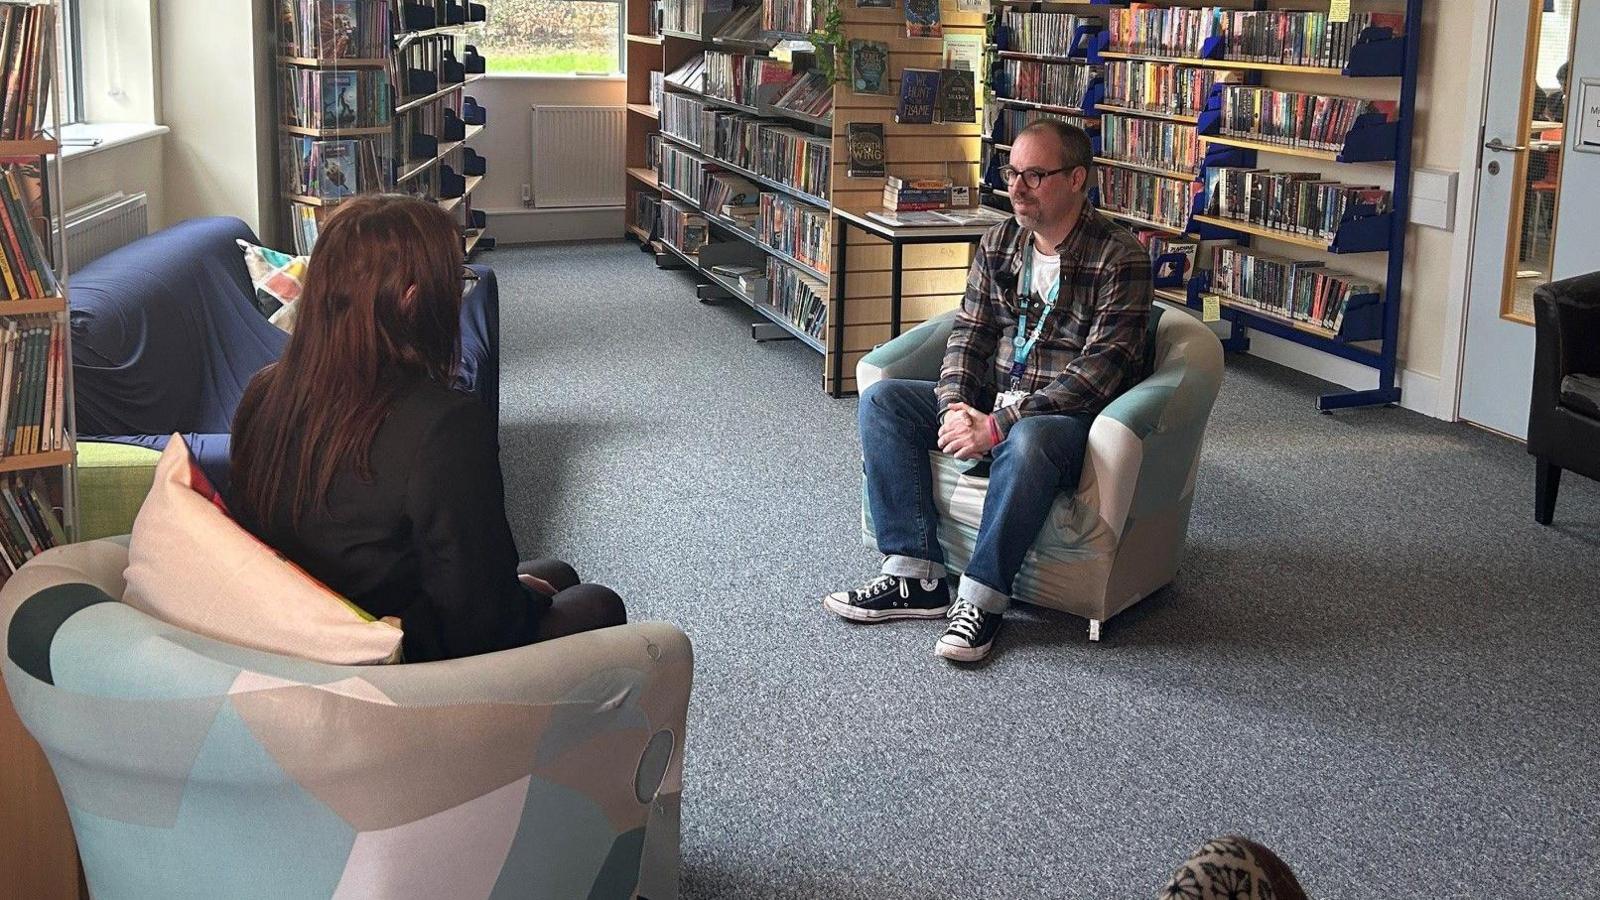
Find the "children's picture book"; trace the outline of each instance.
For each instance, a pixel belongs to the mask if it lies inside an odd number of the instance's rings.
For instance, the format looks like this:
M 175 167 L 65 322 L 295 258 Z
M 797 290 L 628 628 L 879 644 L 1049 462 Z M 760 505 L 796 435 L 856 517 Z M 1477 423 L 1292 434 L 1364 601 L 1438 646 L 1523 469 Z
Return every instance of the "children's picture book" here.
M 939 38 L 943 35 L 940 13 L 939 0 L 905 0 L 906 37 Z
M 895 119 L 898 124 L 932 124 L 939 93 L 940 74 L 938 70 L 907 68 L 902 70 L 901 87 Z
M 326 198 L 351 196 L 359 192 L 358 163 L 356 141 L 352 140 L 321 141 L 313 158 L 317 174 L 318 196 Z
M 358 122 L 358 72 L 351 70 L 321 72 L 322 122 L 322 128 L 355 127 Z
M 885 175 L 885 152 L 884 129 L 881 123 L 850 122 L 847 127 L 849 159 L 848 177 L 877 177 Z
M 889 49 L 887 43 L 865 40 L 850 40 L 849 45 L 850 68 L 853 92 L 860 94 L 887 94 L 890 90 L 888 75 Z
M 976 108 L 974 72 L 964 69 L 942 69 L 940 75 L 937 108 L 937 120 L 942 123 L 972 123 L 976 121 Z

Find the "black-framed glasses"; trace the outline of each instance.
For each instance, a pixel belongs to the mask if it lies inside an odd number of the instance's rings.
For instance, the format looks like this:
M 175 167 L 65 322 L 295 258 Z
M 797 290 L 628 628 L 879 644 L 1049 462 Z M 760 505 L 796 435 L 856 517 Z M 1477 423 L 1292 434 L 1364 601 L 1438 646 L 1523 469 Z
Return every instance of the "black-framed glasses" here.
M 1070 171 L 1070 167 L 1063 167 L 1051 170 L 1043 170 L 1032 168 L 1025 170 L 1018 170 L 1008 164 L 1000 169 L 999 173 L 1005 184 L 1010 187 L 1020 178 L 1029 189 L 1037 189 L 1045 178 L 1058 174 Z

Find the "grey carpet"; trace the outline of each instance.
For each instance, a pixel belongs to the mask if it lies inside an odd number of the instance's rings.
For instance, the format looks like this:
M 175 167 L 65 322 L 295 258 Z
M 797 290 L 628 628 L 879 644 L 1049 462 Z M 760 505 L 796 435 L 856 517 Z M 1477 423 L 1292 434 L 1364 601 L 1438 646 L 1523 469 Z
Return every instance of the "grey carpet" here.
M 691 635 L 697 656 L 686 758 L 682 885 L 685 898 L 1149 897 L 1175 865 L 1208 835 L 1240 831 L 1276 848 L 1316 898 L 1600 898 L 1600 675 L 1600 485 L 1568 475 L 1553 529 L 1532 523 L 1532 463 L 1519 444 L 1394 408 L 1317 416 L 1312 401 L 1325 384 L 1254 359 L 1232 358 L 1206 445 L 1186 560 L 1177 583 L 1111 622 L 1101 645 L 1088 644 L 1083 619 L 1033 609 L 1010 614 L 993 659 L 961 670 L 931 655 L 937 626 L 918 622 L 855 627 L 823 613 L 818 597 L 874 573 L 877 556 L 859 543 L 857 404 L 821 393 L 819 357 L 796 342 L 759 345 L 748 338 L 748 309 L 699 305 L 687 275 L 658 271 L 631 243 L 505 249 L 488 257 L 503 279 L 503 446 L 511 518 L 523 552 L 561 555 L 627 597 L 633 617 L 670 619 Z

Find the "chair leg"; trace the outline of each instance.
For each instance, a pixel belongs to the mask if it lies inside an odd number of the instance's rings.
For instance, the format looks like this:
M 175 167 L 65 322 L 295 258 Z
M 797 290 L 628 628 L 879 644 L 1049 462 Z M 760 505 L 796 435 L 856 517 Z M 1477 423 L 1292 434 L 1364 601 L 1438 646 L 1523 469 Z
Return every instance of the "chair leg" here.
M 1559 488 L 1561 469 L 1543 458 L 1536 458 L 1536 498 L 1535 519 L 1538 524 L 1549 526 L 1552 522 L 1555 504 Z
M 1102 621 L 1095 619 L 1089 619 L 1089 640 L 1092 642 L 1099 642 L 1101 635 L 1101 631 Z

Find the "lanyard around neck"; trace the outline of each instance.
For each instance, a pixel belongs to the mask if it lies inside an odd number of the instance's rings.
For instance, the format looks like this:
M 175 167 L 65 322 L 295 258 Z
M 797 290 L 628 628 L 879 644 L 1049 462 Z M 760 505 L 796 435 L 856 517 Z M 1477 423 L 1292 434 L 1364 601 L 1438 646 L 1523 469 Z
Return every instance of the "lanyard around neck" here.
M 1061 277 L 1058 273 L 1055 282 L 1042 290 L 1044 307 L 1031 334 L 1025 340 L 1023 336 L 1027 329 L 1027 312 L 1019 313 L 1017 329 L 1013 343 L 1015 351 L 1011 374 L 1013 379 L 1019 378 L 1026 365 L 1026 361 L 1040 336 L 1047 319 L 1057 302 Z M 1037 252 L 1030 234 L 1027 242 L 1030 253 L 1025 260 L 1019 288 L 1018 306 L 1025 311 L 1027 301 L 1031 298 L 1033 266 L 1032 254 Z

